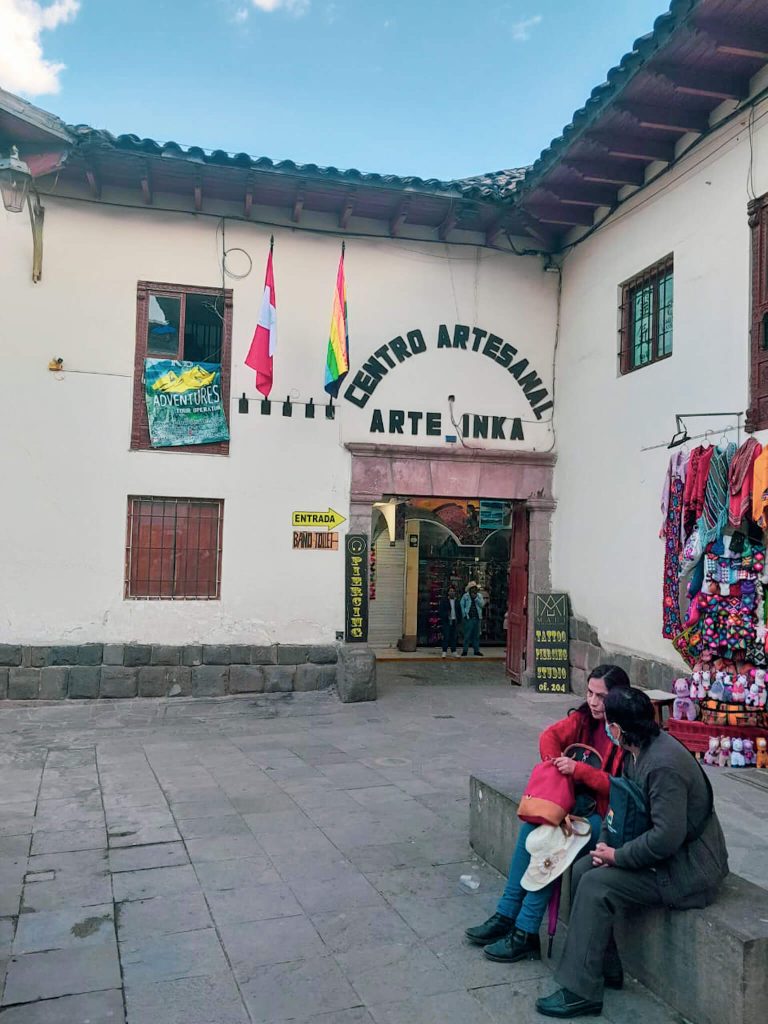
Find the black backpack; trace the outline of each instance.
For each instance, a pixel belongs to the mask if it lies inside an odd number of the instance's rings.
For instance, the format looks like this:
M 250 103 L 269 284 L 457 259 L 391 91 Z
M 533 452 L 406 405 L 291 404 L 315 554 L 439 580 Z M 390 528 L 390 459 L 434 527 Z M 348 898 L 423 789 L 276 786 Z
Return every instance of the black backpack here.
M 652 822 L 648 800 L 642 788 L 632 780 L 622 777 L 610 777 L 609 808 L 604 821 L 607 835 L 607 845 L 617 849 L 651 828 Z M 687 834 L 685 843 L 690 843 L 701 836 L 709 820 L 714 808 L 714 796 L 708 776 L 699 765 L 709 797 L 709 808 L 700 826 Z

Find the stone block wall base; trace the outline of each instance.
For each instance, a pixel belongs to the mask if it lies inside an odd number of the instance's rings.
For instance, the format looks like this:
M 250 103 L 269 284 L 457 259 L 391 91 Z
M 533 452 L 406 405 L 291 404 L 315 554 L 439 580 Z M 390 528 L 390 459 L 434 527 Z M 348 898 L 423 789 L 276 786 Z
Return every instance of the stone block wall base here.
M 376 660 L 373 651 L 366 645 L 352 645 L 340 646 L 337 679 L 338 695 L 344 703 L 377 700 L 376 680 Z
M 118 699 L 135 697 L 218 696 L 247 693 L 302 692 L 326 689 L 337 683 L 340 670 L 339 644 L 308 645 L 189 645 L 95 644 L 35 646 L 0 644 L 0 700 Z M 372 674 L 359 667 L 355 692 L 370 692 Z M 348 699 L 375 699 L 375 661 L 373 667 L 373 696 Z
M 626 671 L 633 685 L 647 689 L 658 689 L 671 691 L 673 681 L 684 668 L 682 662 L 663 662 L 641 653 L 612 649 L 601 644 L 596 630 L 584 619 L 574 615 L 570 621 L 570 662 L 572 691 L 581 696 L 585 695 L 589 673 L 600 664 L 616 664 Z M 674 655 L 670 645 L 670 657 Z

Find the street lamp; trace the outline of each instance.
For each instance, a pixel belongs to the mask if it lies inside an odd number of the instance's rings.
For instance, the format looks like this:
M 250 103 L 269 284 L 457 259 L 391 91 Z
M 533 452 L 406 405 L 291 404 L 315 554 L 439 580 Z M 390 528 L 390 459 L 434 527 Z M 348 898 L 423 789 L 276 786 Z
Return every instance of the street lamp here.
M 0 191 L 6 212 L 19 213 L 23 210 L 32 179 L 28 165 L 20 159 L 17 147 L 12 146 L 8 157 L 0 158 Z

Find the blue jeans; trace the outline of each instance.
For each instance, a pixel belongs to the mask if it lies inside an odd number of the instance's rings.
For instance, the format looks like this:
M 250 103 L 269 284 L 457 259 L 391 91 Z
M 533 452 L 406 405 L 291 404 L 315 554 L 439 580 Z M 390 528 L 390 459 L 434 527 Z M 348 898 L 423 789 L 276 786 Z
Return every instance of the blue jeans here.
M 466 653 L 469 646 L 472 645 L 475 655 L 479 652 L 480 619 L 475 619 L 467 618 L 463 620 L 463 652 Z
M 517 842 L 510 866 L 507 884 L 503 894 L 497 905 L 497 912 L 515 921 L 516 927 L 530 934 L 538 933 L 548 905 L 554 882 L 533 893 L 523 889 L 520 883 L 531 859 L 525 845 L 528 836 L 537 827 L 526 822 L 520 822 Z M 594 814 L 588 818 L 592 831 L 591 841 L 580 852 L 580 856 L 594 848 L 598 840 L 602 823 L 601 816 Z

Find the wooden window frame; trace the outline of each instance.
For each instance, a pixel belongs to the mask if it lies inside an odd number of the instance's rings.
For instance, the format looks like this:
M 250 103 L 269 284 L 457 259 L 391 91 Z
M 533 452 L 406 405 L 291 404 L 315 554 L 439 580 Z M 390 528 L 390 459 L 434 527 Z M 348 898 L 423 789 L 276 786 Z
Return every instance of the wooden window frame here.
M 144 391 L 144 361 L 147 356 L 147 341 L 150 294 L 171 296 L 192 295 L 209 295 L 218 300 L 223 299 L 223 311 L 221 369 L 222 399 L 226 421 L 230 423 L 231 354 L 232 343 L 233 291 L 229 289 L 193 286 L 146 281 L 138 281 L 137 289 L 136 337 L 132 405 L 132 422 L 130 450 L 145 451 L 229 455 L 229 441 L 197 445 L 185 445 L 155 448 L 150 443 L 147 413 Z M 182 303 L 179 328 L 180 345 L 184 336 L 184 315 L 185 303 Z
M 751 233 L 751 280 L 749 405 L 746 416 L 746 430 L 750 433 L 768 428 L 768 192 L 748 203 L 748 222 Z
M 658 354 L 659 332 L 659 283 L 671 273 L 674 281 L 674 259 L 672 252 L 621 284 L 619 315 L 619 371 L 622 376 L 632 373 L 670 358 L 673 353 L 672 347 L 668 353 Z M 646 362 L 633 366 L 632 361 L 635 344 L 632 312 L 633 298 L 638 289 L 649 286 L 653 287 L 653 300 L 651 314 L 651 358 Z M 672 303 L 674 309 L 674 293 Z
M 124 572 L 124 599 L 129 600 L 199 600 L 208 601 L 221 599 L 222 546 L 224 499 L 137 495 L 128 495 Z M 177 544 L 181 528 L 178 515 L 174 512 L 174 535 L 171 547 L 164 547 L 162 538 L 159 553 L 170 554 L 173 564 L 172 570 L 165 578 L 161 566 L 159 579 L 141 580 L 148 585 L 142 589 L 134 579 L 134 568 L 138 569 L 141 547 L 138 542 L 141 526 L 137 521 L 141 503 L 162 503 L 177 506 L 187 504 L 188 510 L 195 506 L 212 506 L 216 508 L 215 564 L 209 578 L 212 585 L 207 587 L 207 594 L 190 593 L 190 584 L 199 591 L 201 584 L 199 571 L 195 573 L 194 581 L 189 580 L 187 556 L 192 549 L 188 544 L 180 550 Z M 183 565 L 182 581 L 177 592 L 177 571 L 179 564 Z M 150 536 L 147 558 L 151 560 L 152 545 Z M 161 536 L 165 533 L 165 507 L 162 515 L 163 525 Z M 150 532 L 153 526 L 152 519 L 157 513 L 150 512 Z M 198 516 L 198 542 L 200 537 L 200 517 Z M 158 593 L 150 593 L 153 588 Z M 187 514 L 186 519 L 192 518 Z

